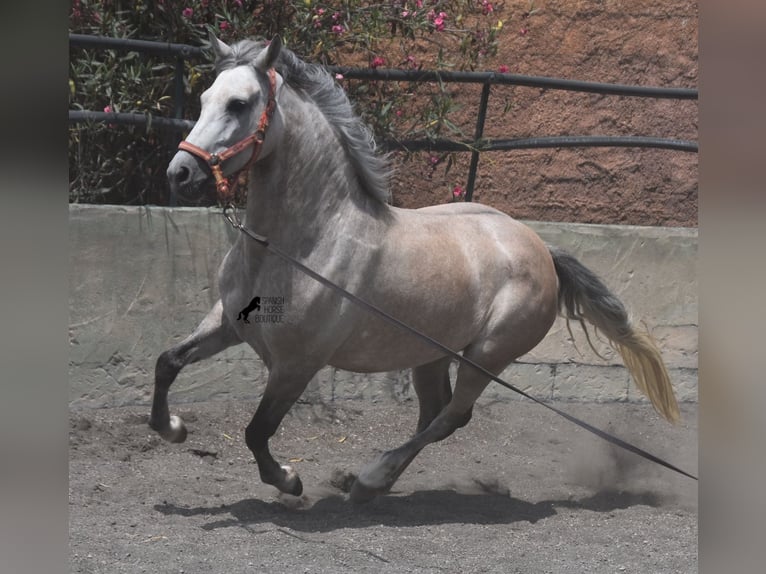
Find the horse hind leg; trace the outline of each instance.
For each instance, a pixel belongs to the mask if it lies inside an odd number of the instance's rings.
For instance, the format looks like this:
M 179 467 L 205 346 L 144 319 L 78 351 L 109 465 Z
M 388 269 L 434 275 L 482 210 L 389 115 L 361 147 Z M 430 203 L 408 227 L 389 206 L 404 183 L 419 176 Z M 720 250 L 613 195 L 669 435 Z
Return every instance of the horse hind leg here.
M 412 368 L 412 381 L 419 403 L 419 416 L 415 434 L 424 431 L 452 399 L 452 390 L 450 382 L 449 369 L 452 359 L 447 356 L 430 363 Z M 459 427 L 465 426 L 471 419 L 472 409 L 469 409 Z
M 470 419 L 474 403 L 492 379 L 467 364 L 460 364 L 454 392 L 448 402 L 430 422 L 427 427 L 415 434 L 410 440 L 400 447 L 386 452 L 364 468 L 355 481 L 350 496 L 352 501 L 359 503 L 368 501 L 377 495 L 388 491 L 421 450 L 430 444 L 440 441 L 448 437 L 458 429 L 466 425 Z M 492 360 L 492 357 L 466 349 L 465 356 L 494 373 L 498 373 L 511 362 L 512 358 L 503 357 Z
M 187 365 L 212 356 L 233 345 L 241 342 L 225 318 L 221 301 L 219 300 L 193 333 L 177 345 L 163 352 L 158 358 L 155 369 L 155 385 L 149 426 L 156 431 L 166 440 L 176 443 L 181 443 L 186 439 L 187 433 L 186 427 L 180 417 L 170 415 L 167 398 L 169 389 L 183 367 Z
M 419 433 L 426 429 L 452 398 L 452 392 L 449 375 L 450 357 L 445 357 L 433 362 L 412 368 L 412 380 L 419 404 L 419 416 L 415 434 Z

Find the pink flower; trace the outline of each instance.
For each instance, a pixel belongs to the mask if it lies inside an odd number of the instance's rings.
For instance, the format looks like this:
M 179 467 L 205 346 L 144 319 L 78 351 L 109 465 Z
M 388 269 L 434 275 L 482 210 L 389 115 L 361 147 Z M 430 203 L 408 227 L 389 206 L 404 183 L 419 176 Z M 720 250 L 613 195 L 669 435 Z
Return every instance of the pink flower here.
M 112 113 L 116 111 L 111 105 L 108 105 L 104 107 L 103 111 L 106 113 Z M 108 128 L 115 128 L 116 124 L 112 123 L 108 123 L 106 124 Z
M 230 29 L 233 27 L 232 26 L 229 22 L 224 20 L 219 25 L 219 27 L 221 31 L 225 31 Z
M 339 81 L 343 80 L 344 78 L 344 76 L 342 74 L 338 73 L 335 74 L 335 79 Z
M 402 117 L 403 113 L 404 112 L 400 109 L 397 109 L 395 113 L 396 116 L 398 117 Z
M 462 198 L 465 192 L 464 191 L 462 187 L 456 185 L 453 189 L 453 200 L 456 201 Z
M 340 35 L 344 33 L 345 29 L 343 25 L 333 25 L 331 29 L 333 33 Z
M 502 73 L 508 73 L 509 71 L 509 67 L 506 65 L 501 65 L 498 69 L 499 72 Z
M 433 166 L 437 165 L 439 162 L 439 158 L 436 156 L 433 155 L 429 156 L 429 163 Z
M 191 7 L 187 7 L 183 9 L 182 14 L 183 17 L 188 19 L 192 17 L 194 12 L 192 8 Z
M 381 57 L 378 56 L 373 59 L 370 65 L 371 68 L 377 68 L 381 66 L 385 65 L 385 59 Z
M 242 0 L 233 0 L 233 2 L 237 7 L 241 8 L 243 3 L 242 4 Z
M 481 0 L 482 12 L 484 15 L 488 15 L 494 11 L 493 6 L 488 0 Z
M 434 26 L 437 31 L 443 31 L 445 28 L 445 19 L 447 19 L 447 14 L 444 12 L 439 12 L 437 15 L 432 9 L 428 15 L 429 20 L 431 20 Z
M 423 0 L 416 0 L 416 7 L 419 9 L 423 7 Z

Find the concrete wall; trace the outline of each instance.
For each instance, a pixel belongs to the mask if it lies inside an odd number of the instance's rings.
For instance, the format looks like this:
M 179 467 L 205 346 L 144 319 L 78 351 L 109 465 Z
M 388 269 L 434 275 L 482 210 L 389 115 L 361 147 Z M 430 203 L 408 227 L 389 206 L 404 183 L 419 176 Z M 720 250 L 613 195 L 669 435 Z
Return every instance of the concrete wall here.
M 151 396 L 154 365 L 158 354 L 190 333 L 217 299 L 216 271 L 236 232 L 226 225 L 218 210 L 212 209 L 71 205 L 70 210 L 70 276 L 69 363 L 70 405 L 74 408 L 148 404 Z M 662 348 L 679 400 L 697 401 L 697 229 L 530 223 L 546 242 L 564 247 L 597 273 L 624 302 L 636 321 L 644 321 Z M 641 400 L 619 358 L 602 340 L 595 343 L 607 360 L 600 360 L 589 347 L 578 324 L 572 325 L 574 341 L 570 339 L 565 323 L 559 319 L 543 343 L 502 374 L 511 383 L 541 398 L 586 401 Z M 258 398 L 267 372 L 250 347 L 240 346 L 184 369 L 171 390 L 171 402 L 188 402 L 211 399 Z M 305 399 L 322 402 L 362 396 L 371 400 L 403 400 L 414 396 L 407 371 L 364 376 L 326 368 L 310 383 Z M 491 384 L 481 400 L 517 400 L 516 394 Z

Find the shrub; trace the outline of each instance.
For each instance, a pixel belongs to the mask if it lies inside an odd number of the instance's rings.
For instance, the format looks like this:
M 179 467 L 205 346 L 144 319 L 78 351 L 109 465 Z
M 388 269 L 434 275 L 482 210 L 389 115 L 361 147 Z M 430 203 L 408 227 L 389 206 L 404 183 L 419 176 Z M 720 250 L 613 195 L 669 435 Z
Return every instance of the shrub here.
M 415 69 L 475 69 L 495 53 L 502 24 L 495 15 L 493 3 L 488 0 L 266 0 L 189 0 L 181 3 L 162 0 L 136 2 L 73 0 L 70 16 L 70 32 L 205 46 L 208 26 L 212 26 L 223 41 L 232 42 L 245 37 L 266 37 L 280 34 L 286 45 L 306 60 L 324 64 Z M 184 133 L 140 127 L 93 123 L 69 125 L 70 201 L 80 202 L 166 205 L 169 199 L 164 171 Z M 86 50 L 70 49 L 70 109 L 140 113 L 172 117 L 176 106 L 173 89 L 176 62 L 171 59 L 115 50 Z M 433 137 L 461 131 L 448 119 L 456 107 L 453 95 L 443 84 L 343 81 L 344 86 L 379 140 L 391 137 Z M 187 60 L 184 64 L 184 119 L 194 119 L 199 114 L 199 93 L 212 82 L 212 67 L 209 61 Z

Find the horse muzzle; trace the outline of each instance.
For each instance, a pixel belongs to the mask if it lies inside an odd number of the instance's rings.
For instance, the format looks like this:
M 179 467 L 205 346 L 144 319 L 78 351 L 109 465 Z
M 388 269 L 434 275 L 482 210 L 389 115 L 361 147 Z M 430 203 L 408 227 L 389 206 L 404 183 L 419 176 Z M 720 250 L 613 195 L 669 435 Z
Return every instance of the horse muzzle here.
M 166 173 L 172 194 L 189 199 L 193 198 L 198 199 L 203 191 L 208 191 L 211 189 L 212 179 L 210 171 L 206 164 L 200 159 L 185 151 L 178 151 L 170 162 Z

